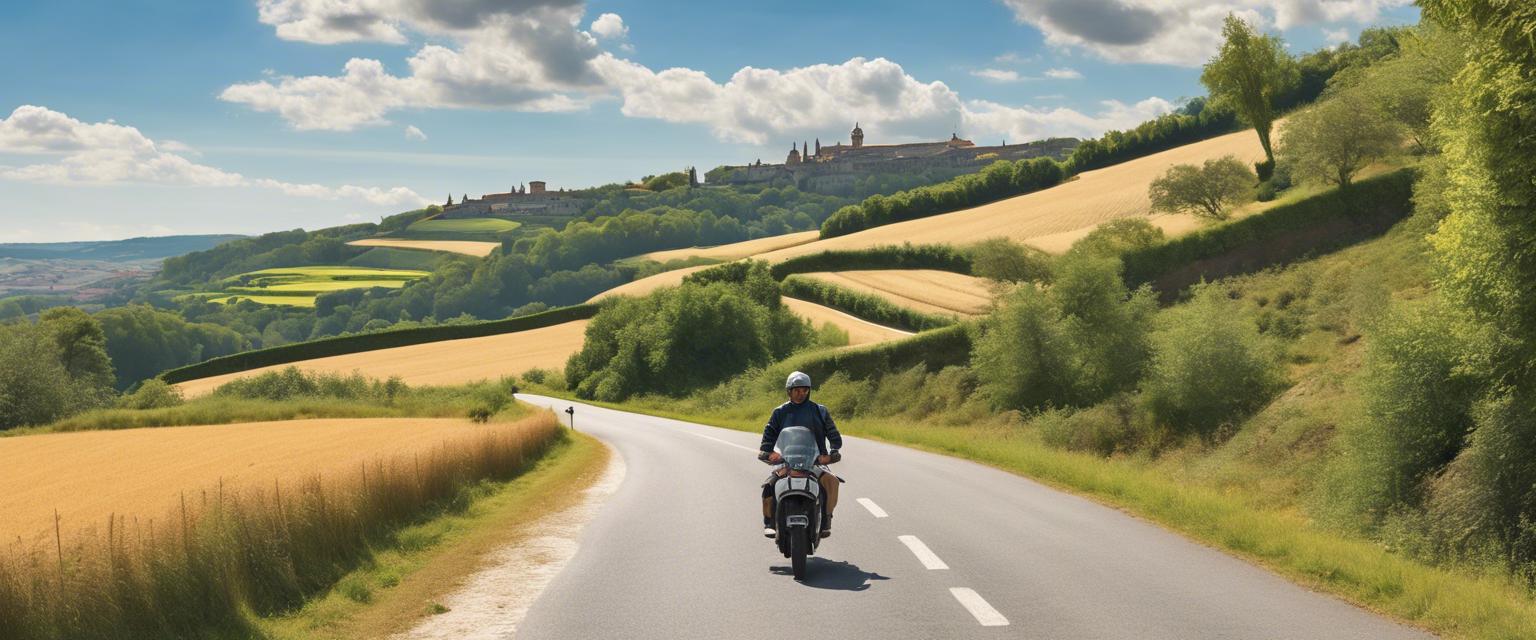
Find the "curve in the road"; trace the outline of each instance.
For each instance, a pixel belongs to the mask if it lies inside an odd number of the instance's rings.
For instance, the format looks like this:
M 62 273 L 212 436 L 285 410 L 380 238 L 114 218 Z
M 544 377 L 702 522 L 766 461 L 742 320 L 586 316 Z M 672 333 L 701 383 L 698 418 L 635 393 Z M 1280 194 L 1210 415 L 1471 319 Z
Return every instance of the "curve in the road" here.
M 823 543 L 804 584 L 790 579 L 788 562 L 760 534 L 758 488 L 766 469 L 754 460 L 758 435 L 528 395 L 533 404 L 575 409 L 575 427 L 607 442 L 626 460 L 626 479 L 582 535 L 581 549 L 533 605 L 517 634 L 523 638 L 696 638 L 767 637 L 800 627 L 824 637 L 919 638 L 992 637 L 1095 638 L 1426 638 L 1432 636 L 1290 583 L 1258 567 L 1207 548 L 1115 510 L 996 469 L 961 460 L 856 438 L 847 438 L 838 474 L 847 478 L 834 536 Z

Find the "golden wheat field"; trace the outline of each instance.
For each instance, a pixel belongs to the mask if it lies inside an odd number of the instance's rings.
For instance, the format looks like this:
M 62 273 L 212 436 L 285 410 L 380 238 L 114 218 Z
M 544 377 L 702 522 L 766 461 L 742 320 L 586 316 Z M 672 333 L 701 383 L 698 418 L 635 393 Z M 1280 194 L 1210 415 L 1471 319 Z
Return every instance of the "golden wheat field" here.
M 448 252 L 456 253 L 478 257 L 485 257 L 501 245 L 496 242 L 474 241 L 455 241 L 411 240 L 378 238 L 366 238 L 346 243 L 355 246 L 396 248 Z
M 893 304 L 925 313 L 944 315 L 980 315 L 988 310 L 992 300 L 992 292 L 986 280 L 958 273 L 933 270 L 872 270 L 865 271 L 824 272 L 801 274 L 801 277 L 808 277 L 856 291 L 880 296 Z
M 907 243 L 964 245 L 995 237 L 1003 237 L 1058 253 L 1103 222 L 1130 216 L 1147 216 L 1150 212 L 1149 183 L 1175 164 L 1197 164 L 1229 154 L 1251 163 L 1264 157 L 1256 135 L 1249 129 L 1079 174 L 1075 179 L 1051 188 L 956 212 L 881 226 L 849 235 L 808 242 L 798 242 L 744 256 L 776 263 L 798 256 L 833 250 L 854 250 Z M 620 293 L 637 295 L 682 281 L 677 272 L 665 272 L 623 285 L 597 296 L 593 300 Z M 1186 233 L 1202 226 L 1196 218 L 1186 215 L 1155 216 L 1151 220 L 1171 236 Z M 786 244 L 813 231 L 779 236 Z M 752 241 L 761 248 L 773 246 L 766 238 Z M 1277 122 L 1276 141 L 1281 132 Z
M 659 262 L 699 257 L 730 261 L 775 250 L 815 241 L 819 236 L 819 231 L 811 230 L 710 247 L 699 247 L 652 252 L 638 257 Z
M 592 297 L 587 302 L 596 302 L 614 296 L 643 296 L 663 287 L 680 285 L 685 277 L 695 272 L 708 268 L 709 264 L 667 271 L 621 285 Z
M 155 517 L 158 527 L 169 526 L 164 517 L 179 506 L 183 492 L 191 509 L 218 498 L 221 480 L 226 497 L 253 488 L 289 487 L 317 476 L 350 480 L 367 463 L 427 453 L 440 447 L 452 447 L 495 430 L 526 429 L 532 420 L 553 420 L 543 413 L 516 423 L 476 424 L 468 420 L 443 418 L 326 419 L 45 434 L 0 438 L 0 486 L 7 488 L 0 495 L 0 540 L 29 546 L 41 541 L 53 542 L 55 509 L 60 517 L 59 527 L 65 537 L 92 528 L 105 530 L 107 520 L 113 513 L 131 523 L 137 518 L 143 533 Z
M 533 368 L 563 369 L 567 359 L 581 348 L 588 320 L 579 320 L 552 326 L 492 336 L 443 341 L 307 360 L 183 382 L 177 385 L 188 398 L 207 394 L 228 381 L 294 366 L 302 370 L 346 374 L 359 370 L 372 378 L 400 377 L 409 385 L 450 385 L 519 374 Z
M 849 336 L 849 346 L 856 346 L 881 342 L 913 335 L 913 333 L 876 324 L 819 304 L 784 296 L 783 302 L 791 311 L 811 321 L 814 327 L 820 328 L 824 323 L 830 323 L 848 332 Z
M 1174 164 L 1195 164 L 1230 154 L 1249 164 L 1264 157 L 1254 131 L 1245 130 L 1080 174 L 1076 179 L 1044 190 L 956 212 L 881 226 L 860 232 L 763 253 L 755 257 L 774 263 L 796 256 L 837 249 L 850 250 L 907 242 L 962 245 L 993 237 L 1005 237 L 1018 242 L 1084 229 L 1118 218 L 1149 215 L 1148 186 Z

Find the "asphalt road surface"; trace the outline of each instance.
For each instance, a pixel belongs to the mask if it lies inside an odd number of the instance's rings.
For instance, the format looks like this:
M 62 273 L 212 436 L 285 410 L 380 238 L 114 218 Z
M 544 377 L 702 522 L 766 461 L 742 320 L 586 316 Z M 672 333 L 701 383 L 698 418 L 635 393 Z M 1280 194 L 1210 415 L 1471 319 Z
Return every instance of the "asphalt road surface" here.
M 845 438 L 844 460 L 833 469 L 844 477 L 832 535 L 809 561 L 806 582 L 793 581 L 788 562 L 761 533 L 760 486 L 769 468 L 755 460 L 759 435 L 600 408 L 553 398 L 523 395 L 524 400 L 561 411 L 575 406 L 575 428 L 609 443 L 627 464 L 626 478 L 581 536 L 581 548 L 530 609 L 517 634 L 526 639 L 657 638 L 893 638 L 1216 639 L 1428 638 L 1433 636 L 1287 582 L 1271 573 L 1104 506 L 983 465 L 861 439 Z

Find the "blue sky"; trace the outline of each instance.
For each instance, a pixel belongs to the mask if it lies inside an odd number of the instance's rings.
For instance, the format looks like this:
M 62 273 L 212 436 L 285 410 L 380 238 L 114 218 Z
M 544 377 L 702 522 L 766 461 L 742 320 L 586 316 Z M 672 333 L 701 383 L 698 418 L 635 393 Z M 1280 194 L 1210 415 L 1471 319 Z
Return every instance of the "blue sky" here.
M 725 3 L 550 0 L 265 0 L 222 2 L 8 2 L 0 13 L 0 98 L 0 241 L 41 242 L 187 233 L 251 233 L 367 220 L 466 193 L 476 196 L 538 178 L 567 188 L 614 182 L 679 168 L 782 159 L 792 140 L 842 141 L 858 119 L 873 143 L 943 138 L 953 131 L 984 144 L 1057 135 L 1086 136 L 1134 124 L 1202 91 L 1197 67 L 1215 49 L 1222 15 L 1235 10 L 1302 52 L 1355 36 L 1364 25 L 1413 23 L 1418 12 L 1399 0 L 1041 0 Z

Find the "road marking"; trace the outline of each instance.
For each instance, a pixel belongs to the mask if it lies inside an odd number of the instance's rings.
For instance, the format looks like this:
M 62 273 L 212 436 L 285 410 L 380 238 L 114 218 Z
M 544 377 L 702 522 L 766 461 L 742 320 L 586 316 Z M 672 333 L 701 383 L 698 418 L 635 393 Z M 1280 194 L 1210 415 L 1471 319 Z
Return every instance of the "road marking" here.
M 710 440 L 745 450 L 756 452 L 758 449 L 741 445 L 721 439 L 710 436 L 679 429 L 677 431 L 693 436 Z
M 950 568 L 920 540 L 914 535 L 903 535 L 898 538 L 922 563 L 928 570 L 945 570 Z
M 951 588 L 950 592 L 973 616 L 983 626 L 1009 626 L 1009 621 L 972 589 L 966 588 Z
M 889 516 L 885 511 L 871 500 L 867 498 L 857 498 L 857 502 L 863 506 L 876 518 L 885 518 Z

